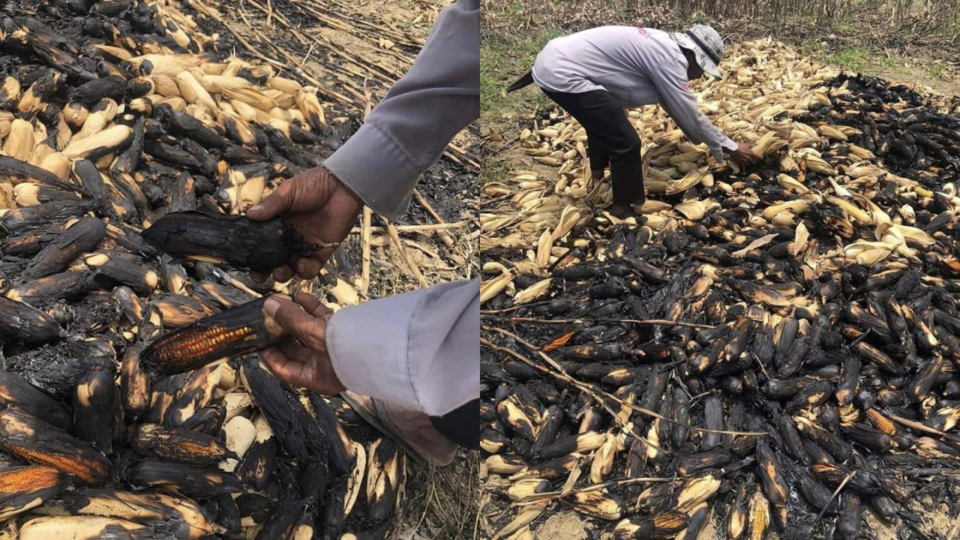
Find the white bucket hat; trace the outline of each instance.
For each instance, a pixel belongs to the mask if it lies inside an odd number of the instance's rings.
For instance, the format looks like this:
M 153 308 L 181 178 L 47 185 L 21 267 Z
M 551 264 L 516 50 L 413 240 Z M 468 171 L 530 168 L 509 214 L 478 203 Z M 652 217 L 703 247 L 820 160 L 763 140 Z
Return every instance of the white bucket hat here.
M 669 36 L 681 47 L 694 52 L 697 63 L 705 72 L 713 77 L 720 79 L 723 78 L 718 69 L 718 65 L 723 57 L 724 45 L 718 32 L 708 25 L 696 25 L 684 32 L 670 33 Z

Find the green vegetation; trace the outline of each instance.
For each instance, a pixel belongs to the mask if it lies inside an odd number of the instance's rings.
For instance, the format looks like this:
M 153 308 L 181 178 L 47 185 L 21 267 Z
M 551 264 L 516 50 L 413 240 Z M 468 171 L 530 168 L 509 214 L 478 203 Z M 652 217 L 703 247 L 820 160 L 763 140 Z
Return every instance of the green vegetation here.
M 846 71 L 856 72 L 861 71 L 866 67 L 869 56 L 868 52 L 864 49 L 858 46 L 851 46 L 838 50 L 837 52 L 826 57 L 825 60 L 840 67 Z
M 820 43 L 814 40 L 810 40 L 803 43 L 801 47 L 802 53 L 806 56 L 812 56 L 817 57 L 822 47 Z
M 485 185 L 491 182 L 502 181 L 508 174 L 511 168 L 508 160 L 492 156 L 483 160 L 481 172 L 481 185 Z
M 495 124 L 514 117 L 522 111 L 530 111 L 550 101 L 535 88 L 528 88 L 508 95 L 504 92 L 507 86 L 531 68 L 537 54 L 548 41 L 563 34 L 559 27 L 547 24 L 534 26 L 524 24 L 531 17 L 520 1 L 506 4 L 492 3 L 485 6 L 485 17 L 489 17 L 491 28 L 484 28 L 481 41 L 481 97 L 483 121 Z
M 943 78 L 944 74 L 944 65 L 940 60 L 936 60 L 933 64 L 930 69 L 930 75 L 937 78 Z

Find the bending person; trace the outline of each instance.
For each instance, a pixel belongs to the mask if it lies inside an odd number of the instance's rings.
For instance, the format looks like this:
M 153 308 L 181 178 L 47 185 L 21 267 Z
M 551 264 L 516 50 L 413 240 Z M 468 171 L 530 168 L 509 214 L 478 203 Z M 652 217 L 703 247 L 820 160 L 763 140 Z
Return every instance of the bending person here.
M 697 25 L 684 33 L 669 33 L 654 29 L 623 26 L 600 27 L 551 40 L 537 56 L 533 69 L 508 88 L 508 92 L 520 89 L 535 82 L 545 94 L 574 117 L 586 130 L 589 161 L 593 179 L 602 180 L 606 168 L 610 166 L 614 205 L 611 213 L 621 218 L 632 214 L 631 205 L 641 205 L 645 200 L 641 155 L 641 142 L 636 130 L 623 112 L 623 108 L 659 103 L 689 139 L 696 143 L 706 143 L 717 162 L 722 162 L 725 152 L 739 165 L 747 165 L 761 159 L 746 143 L 736 143 L 711 124 L 699 110 L 696 98 L 689 89 L 689 81 L 697 79 L 705 72 L 716 78 L 721 77 L 718 67 L 724 52 L 724 45 L 718 33 L 709 26 Z

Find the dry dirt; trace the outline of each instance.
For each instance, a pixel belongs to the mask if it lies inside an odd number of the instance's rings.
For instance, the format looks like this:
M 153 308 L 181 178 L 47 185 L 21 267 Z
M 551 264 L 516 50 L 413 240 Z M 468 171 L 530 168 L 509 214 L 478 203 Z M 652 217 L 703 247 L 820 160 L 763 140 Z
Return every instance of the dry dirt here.
M 535 540 L 587 540 L 588 536 L 586 530 L 589 526 L 589 523 L 582 520 L 575 512 L 567 511 L 554 514 L 548 518 L 538 527 L 534 530 Z

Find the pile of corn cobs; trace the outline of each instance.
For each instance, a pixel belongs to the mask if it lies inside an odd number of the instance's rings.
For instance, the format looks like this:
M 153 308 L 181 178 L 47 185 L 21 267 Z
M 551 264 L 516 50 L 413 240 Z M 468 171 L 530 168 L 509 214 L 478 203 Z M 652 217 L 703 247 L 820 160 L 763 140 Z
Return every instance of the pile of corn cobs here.
M 339 400 L 298 392 L 282 384 L 249 353 L 281 337 L 275 324 L 263 319 L 260 296 L 284 286 L 251 282 L 246 272 L 308 247 L 281 221 L 257 225 L 239 216 L 285 178 L 316 164 L 356 126 L 342 111 L 320 101 L 317 91 L 270 68 L 225 55 L 217 38 L 203 34 L 194 18 L 174 1 L 60 0 L 49 2 L 0 2 L 0 289 L 0 450 L 0 537 L 23 539 L 186 539 L 191 538 L 340 539 L 352 513 L 352 527 L 382 534 L 399 504 L 406 459 L 390 440 L 381 439 Z
M 714 163 L 704 148 L 687 143 L 655 107 L 628 112 L 644 139 L 648 199 L 641 219 L 621 222 L 599 210 L 610 200 L 608 186 L 590 181 L 582 128 L 561 113 L 544 112 L 520 138 L 534 160 L 560 169 L 555 182 L 538 170 L 518 171 L 514 179 L 485 186 L 484 194 L 504 200 L 483 215 L 484 289 L 482 445 L 487 452 L 490 536 L 528 540 L 554 512 L 575 510 L 587 519 L 591 537 L 623 539 L 698 538 L 712 527 L 720 538 L 946 538 L 954 524 L 960 460 L 960 333 L 957 191 L 960 121 L 908 88 L 863 76 L 832 76 L 784 46 L 765 41 L 733 46 L 726 79 L 696 87 L 702 104 L 725 131 L 753 144 L 765 160 L 748 170 Z

